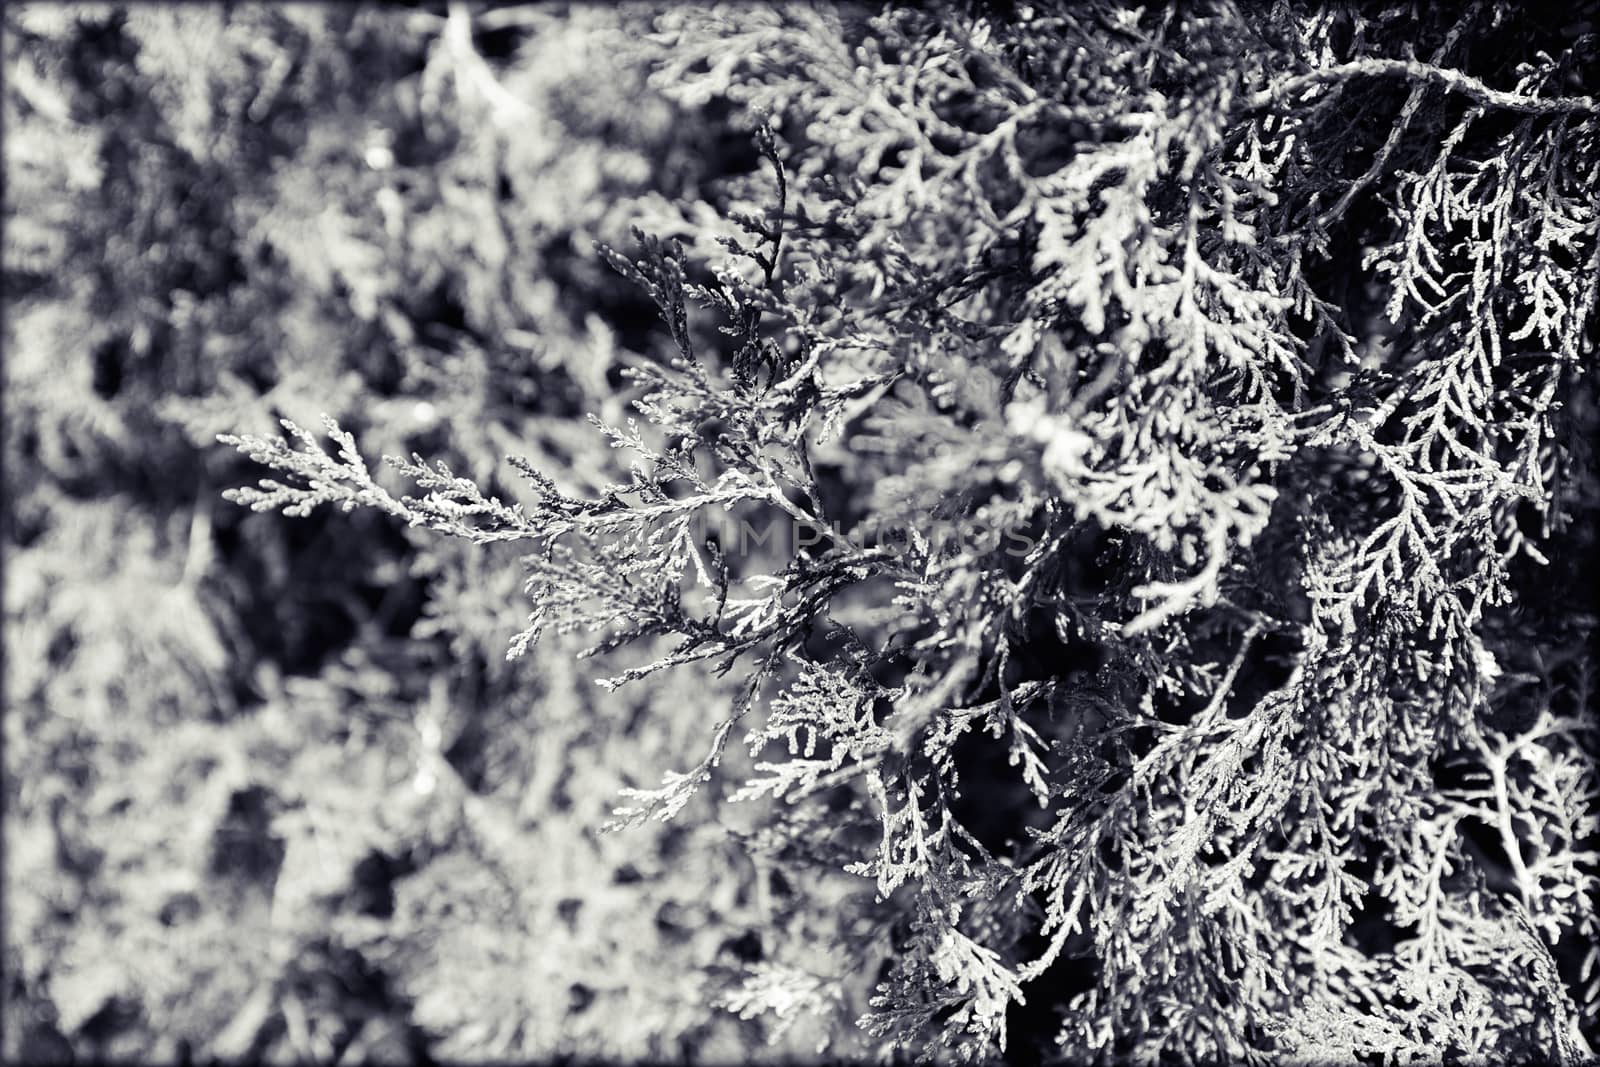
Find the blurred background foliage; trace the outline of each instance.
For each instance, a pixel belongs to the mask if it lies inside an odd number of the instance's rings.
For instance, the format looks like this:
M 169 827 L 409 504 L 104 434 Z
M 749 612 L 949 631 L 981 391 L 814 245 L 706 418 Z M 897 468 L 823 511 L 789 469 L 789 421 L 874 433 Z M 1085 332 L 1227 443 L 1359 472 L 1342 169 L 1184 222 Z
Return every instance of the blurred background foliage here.
M 356 434 L 366 455 L 421 452 L 490 487 L 512 451 L 586 489 L 614 471 L 608 448 L 582 421 L 589 410 L 617 422 L 623 357 L 661 343 L 654 307 L 604 266 L 594 242 L 623 243 L 630 223 L 672 201 L 717 202 L 758 166 L 748 138 L 708 107 L 684 111 L 650 90 L 637 44 L 653 16 L 645 8 L 550 4 L 503 7 L 38 3 L 5 7 L 5 1058 L 26 1063 L 93 1057 L 344 1062 L 534 1059 L 570 1054 L 629 1060 L 740 1060 L 807 1055 L 825 1035 L 799 1024 L 774 1040 L 715 1004 L 776 939 L 847 921 L 846 888 L 808 887 L 804 899 L 732 843 L 716 797 L 702 793 L 695 818 L 602 837 L 617 791 L 697 759 L 716 682 L 680 671 L 653 687 L 607 695 L 585 680 L 560 642 L 508 664 L 505 640 L 524 625 L 515 559 L 436 538 L 366 511 L 287 522 L 221 504 L 220 490 L 250 480 L 245 459 L 213 444 L 218 431 L 274 432 L 281 416 L 312 426 L 324 411 Z

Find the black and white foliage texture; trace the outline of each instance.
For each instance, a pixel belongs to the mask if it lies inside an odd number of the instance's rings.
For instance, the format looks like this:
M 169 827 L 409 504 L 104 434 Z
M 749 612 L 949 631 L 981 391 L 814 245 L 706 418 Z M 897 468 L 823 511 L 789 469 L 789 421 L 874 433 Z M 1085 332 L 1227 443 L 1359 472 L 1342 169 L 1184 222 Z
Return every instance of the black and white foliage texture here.
M 728 791 L 756 814 L 742 845 L 801 887 L 854 879 L 866 896 L 822 952 L 771 953 L 727 999 L 727 1008 L 780 1025 L 800 1011 L 842 1014 L 881 1053 L 952 1062 L 1035 1056 L 1069 1062 L 1584 1062 L 1600 1034 L 1593 528 L 1596 505 L 1596 280 L 1600 275 L 1600 53 L 1594 4 L 1545 17 L 1508 5 L 1035 2 L 986 7 L 671 6 L 643 48 L 654 86 L 685 109 L 726 108 L 757 150 L 726 211 L 694 203 L 642 206 L 635 241 L 603 256 L 661 309 L 663 345 L 626 370 L 627 410 L 592 427 L 615 449 L 615 476 L 598 485 L 549 456 L 510 457 L 521 482 L 492 491 L 421 455 L 390 460 L 415 491 L 388 490 L 338 426 L 223 438 L 276 473 L 228 498 L 258 510 L 370 507 L 452 538 L 522 547 L 528 617 L 511 657 L 551 632 L 589 634 L 600 686 L 650 685 L 663 671 L 713 672 L 737 681 L 731 702 L 704 712 L 704 758 L 618 800 L 613 830 L 680 817 L 697 790 Z M 643 665 L 608 671 L 605 657 L 626 644 L 649 650 Z M 861 1004 L 849 996 L 854 975 L 876 980 Z M 723 773 L 743 745 L 750 774 Z

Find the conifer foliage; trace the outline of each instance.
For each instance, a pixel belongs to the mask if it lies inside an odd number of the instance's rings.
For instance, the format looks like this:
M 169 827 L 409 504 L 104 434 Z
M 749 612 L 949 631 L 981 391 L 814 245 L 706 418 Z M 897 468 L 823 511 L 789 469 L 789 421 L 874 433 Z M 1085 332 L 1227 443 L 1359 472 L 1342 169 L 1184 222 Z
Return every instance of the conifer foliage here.
M 877 897 L 823 954 L 755 964 L 728 1006 L 780 1023 L 803 1008 L 855 1017 L 872 1044 L 941 1060 L 1040 1055 L 1077 1062 L 1582 1060 L 1600 1037 L 1600 846 L 1592 644 L 1596 478 L 1595 305 L 1600 266 L 1600 46 L 1593 9 L 1548 23 L 1507 6 L 1033 3 L 981 8 L 682 7 L 663 12 L 647 45 L 656 88 L 685 108 L 727 107 L 756 149 L 725 203 L 642 201 L 635 240 L 604 258 L 657 305 L 667 330 L 659 351 L 627 368 L 633 414 L 594 420 L 618 459 L 611 485 L 580 494 L 558 468 L 512 459 L 525 485 L 495 493 L 421 456 L 395 461 L 416 492 L 385 490 L 343 430 L 224 438 L 277 475 L 228 497 L 258 510 L 367 506 L 455 538 L 520 546 L 529 615 L 512 657 L 551 632 L 588 634 L 594 656 L 640 644 L 647 661 L 595 674 L 604 686 L 649 685 L 666 671 L 713 671 L 736 681 L 726 706 L 708 712 L 703 757 L 620 799 L 615 828 L 681 817 L 697 790 L 729 788 L 761 814 L 746 844 L 803 890 L 849 872 Z M 748 781 L 718 775 L 736 745 L 752 755 Z M 855 973 L 878 977 L 865 1004 L 851 1003 Z M 753 550 L 743 531 L 784 531 Z
M 650 91 L 627 43 L 649 29 L 649 12 L 603 5 L 391 8 L 337 4 L 6 4 L 0 18 L 4 65 L 4 490 L 0 495 L 4 572 L 4 981 L 0 985 L 0 1060 L 7 1062 L 527 1062 L 576 1055 L 618 1062 L 738 1058 L 757 1022 L 707 1008 L 738 961 L 760 953 L 754 874 L 708 824 L 655 824 L 628 837 L 599 835 L 617 789 L 698 757 L 695 724 L 653 711 L 717 698 L 690 673 L 608 699 L 579 674 L 560 640 L 508 664 L 503 650 L 522 617 L 514 556 L 407 529 L 373 512 L 289 521 L 224 505 L 218 490 L 253 477 L 250 461 L 214 443 L 218 431 L 270 432 L 281 418 L 337 417 L 369 455 L 417 448 L 490 485 L 503 452 L 550 449 L 569 488 L 601 480 L 608 449 L 582 418 L 621 403 L 607 383 L 613 353 L 648 333 L 649 298 L 618 285 L 592 240 L 625 240 L 639 194 L 690 195 L 746 148 Z

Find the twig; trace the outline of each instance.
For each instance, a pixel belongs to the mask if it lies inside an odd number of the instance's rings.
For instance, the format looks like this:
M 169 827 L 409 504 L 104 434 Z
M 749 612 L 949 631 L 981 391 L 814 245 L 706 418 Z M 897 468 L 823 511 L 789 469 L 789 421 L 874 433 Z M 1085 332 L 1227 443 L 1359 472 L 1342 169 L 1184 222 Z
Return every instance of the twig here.
M 197 501 L 191 520 L 184 566 L 179 583 L 180 587 L 192 587 L 207 572 L 213 559 L 212 544 L 212 517 L 213 495 L 206 478 L 202 476 L 197 494 Z
M 1590 97 L 1531 97 L 1495 89 L 1472 77 L 1461 72 L 1415 60 L 1368 58 L 1308 72 L 1287 78 L 1247 98 L 1245 104 L 1246 110 L 1258 110 L 1285 96 L 1295 95 L 1315 87 L 1366 77 L 1397 76 L 1442 86 L 1448 90 L 1460 93 L 1481 104 L 1529 114 L 1600 113 L 1600 103 Z
M 1413 87 L 1390 134 L 1366 171 L 1348 187 L 1333 206 L 1318 216 L 1315 224 L 1320 228 L 1325 228 L 1333 221 L 1341 217 L 1358 195 L 1381 175 L 1389 160 L 1398 147 L 1426 94 L 1429 82 L 1421 81 Z M 1441 45 L 1430 58 L 1429 65 L 1436 65 L 1444 60 L 1476 15 L 1479 5 L 1474 3 L 1449 31 Z

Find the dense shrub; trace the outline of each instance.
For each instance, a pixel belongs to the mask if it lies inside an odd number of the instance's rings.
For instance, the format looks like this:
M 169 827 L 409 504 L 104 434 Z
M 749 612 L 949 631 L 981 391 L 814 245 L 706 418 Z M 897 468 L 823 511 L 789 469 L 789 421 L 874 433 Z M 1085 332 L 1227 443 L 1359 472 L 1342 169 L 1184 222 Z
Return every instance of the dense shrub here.
M 649 174 L 617 174 L 557 220 L 429 226 L 409 213 L 453 215 L 497 183 L 441 185 L 433 210 L 350 210 L 416 255 L 316 256 L 281 299 L 324 293 L 345 321 L 370 322 L 343 404 L 312 387 L 276 439 L 256 424 L 275 404 L 253 396 L 239 413 L 168 404 L 189 442 L 234 417 L 228 440 L 275 475 L 229 498 L 314 523 L 326 552 L 364 568 L 351 616 L 398 638 L 350 646 L 400 658 L 296 665 L 313 679 L 226 721 L 228 733 L 308 803 L 301 819 L 270 815 L 279 780 L 219 794 L 208 878 L 259 888 L 261 864 L 288 864 L 253 826 L 293 827 L 308 858 L 353 782 L 336 748 L 401 707 L 414 726 L 400 776 L 377 754 L 335 873 L 399 865 L 391 897 L 340 906 L 337 938 L 300 934 L 262 1003 L 304 1031 L 307 959 L 347 952 L 406 988 L 406 1015 L 458 1055 L 662 1051 L 664 1034 L 703 1034 L 674 1051 L 714 1058 L 715 1002 L 799 1049 L 831 1036 L 833 1053 L 1100 1061 L 1580 1060 L 1600 1034 L 1592 634 L 1596 291 L 1600 254 L 1594 6 L 1552 22 L 1514 9 L 1036 3 L 1005 8 L 671 7 L 612 57 L 659 93 L 660 125 L 626 134 Z M 559 65 L 492 70 L 459 9 L 428 26 L 476 123 L 442 140 L 419 119 L 428 174 L 521 163 L 564 182 L 518 101 L 540 99 L 605 161 L 634 111 L 611 85 L 568 94 Z M 682 887 L 651 918 L 661 942 L 715 941 L 659 959 L 605 1016 L 652 1027 L 636 1044 L 541 1016 L 559 984 L 631 942 L 585 871 L 633 853 L 616 877 Z M 543 814 L 563 799 L 593 829 L 614 802 L 613 830 L 554 891 Z M 480 393 L 422 432 L 464 382 L 490 382 L 538 415 L 505 419 Z M 661 777 L 607 800 L 605 761 L 648 757 Z M 433 269 L 459 280 L 452 312 L 411 304 Z M 494 917 L 460 930 L 439 907 L 458 890 Z M 407 356 L 438 317 L 455 321 L 449 352 Z M 481 290 L 478 269 L 507 287 L 521 257 L 551 288 Z M 247 232 L 287 232 L 311 185 L 280 185 L 283 220 Z M 429 60 L 416 78 L 416 115 L 447 91 Z M 611 285 L 649 297 L 662 328 L 646 330 Z M 601 240 L 600 251 L 525 237 L 565 226 Z M 564 14 L 520 46 L 562 56 Z M 315 127 L 334 91 L 309 80 L 301 123 Z M 28 697 L 44 722 L 71 698 L 38 683 Z M 568 655 L 582 641 L 600 687 L 582 686 Z M 281 544 L 294 524 L 255 517 L 254 537 Z M 675 1001 L 650 980 L 676 966 L 689 978 Z M 54 728 L 56 768 L 86 731 Z M 556 354 L 505 361 L 531 333 Z M 42 654 L 77 622 L 35 627 Z M 313 739 L 264 758 L 300 722 Z M 310 873 L 277 880 L 280 895 L 319 885 Z M 673 878 L 717 870 L 710 891 Z M 230 663 L 200 647 L 178 662 Z M 80 996 L 106 1012 L 116 989 Z M 362 744 L 402 743 L 375 725 Z

